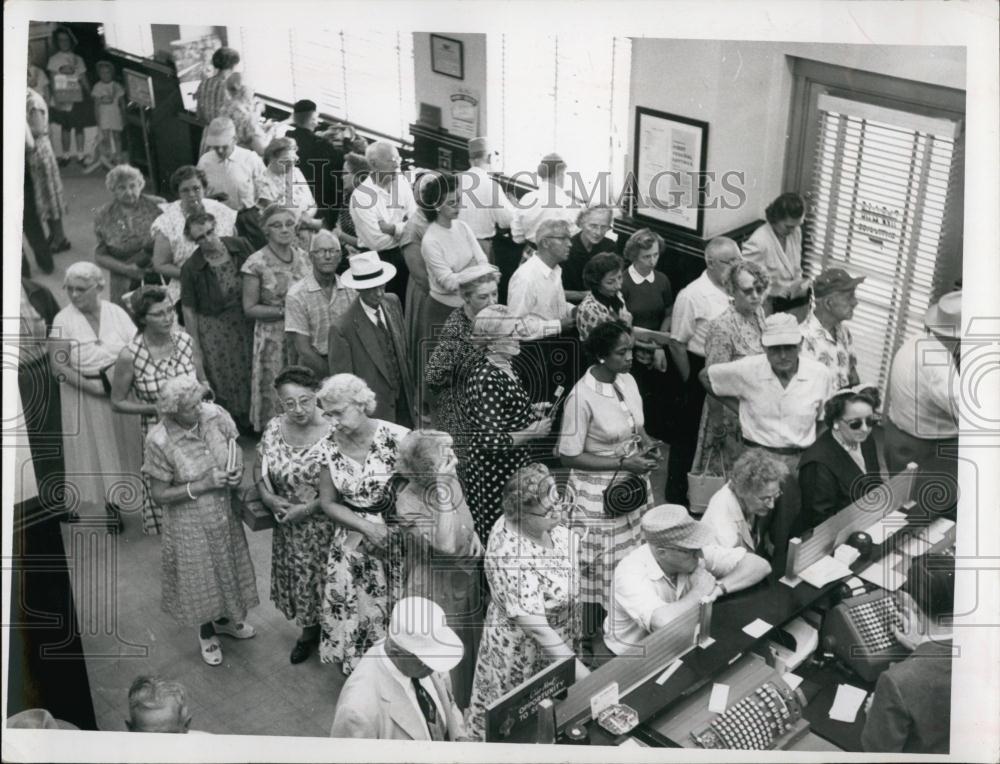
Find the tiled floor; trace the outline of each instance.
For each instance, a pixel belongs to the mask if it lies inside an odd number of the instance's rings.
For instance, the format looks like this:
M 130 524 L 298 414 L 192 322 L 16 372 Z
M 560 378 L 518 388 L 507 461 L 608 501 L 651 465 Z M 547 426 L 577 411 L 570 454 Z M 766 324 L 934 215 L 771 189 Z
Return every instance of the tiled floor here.
M 307 736 L 327 736 L 344 677 L 337 666 L 320 664 L 317 655 L 295 667 L 287 659 L 298 632 L 269 602 L 271 531 L 247 532 L 261 603 L 247 618 L 257 629 L 257 637 L 243 641 L 222 637 L 225 660 L 221 666 L 211 668 L 201 661 L 195 628 L 182 628 L 160 609 L 160 561 L 159 538 L 143 536 L 137 514 L 126 514 L 126 532 L 110 537 L 102 528 L 80 524 L 63 526 L 74 589 L 98 725 L 103 730 L 125 730 L 128 685 L 141 673 L 154 673 L 180 681 L 187 687 L 194 728 L 214 733 Z M 64 224 L 74 249 L 55 257 L 56 273 L 47 276 L 35 270 L 33 278 L 51 289 L 61 304 L 66 302 L 61 286 L 66 267 L 75 260 L 90 259 L 95 245 L 92 224 L 93 212 L 109 198 L 100 173 L 83 177 L 75 165 L 63 172 L 70 213 Z M 663 473 L 653 477 L 658 501 L 662 499 Z M 248 459 L 253 444 L 242 442 Z

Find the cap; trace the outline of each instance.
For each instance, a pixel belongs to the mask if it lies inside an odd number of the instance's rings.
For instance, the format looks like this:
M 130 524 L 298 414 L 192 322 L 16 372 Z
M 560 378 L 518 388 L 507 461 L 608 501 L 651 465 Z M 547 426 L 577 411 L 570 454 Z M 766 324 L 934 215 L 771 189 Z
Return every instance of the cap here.
M 958 290 L 945 294 L 927 310 L 924 320 L 924 325 L 936 334 L 947 337 L 958 338 L 961 333 L 961 305 L 962 291 Z
M 377 252 L 369 251 L 355 254 L 349 258 L 349 270 L 340 277 L 343 285 L 356 290 L 371 289 L 386 284 L 395 277 L 397 271 L 394 265 L 381 261 Z
M 235 125 L 232 119 L 228 117 L 216 117 L 211 121 L 206 129 L 205 136 L 205 145 L 210 145 L 215 141 L 227 143 L 236 138 L 236 130 Z
M 485 137 L 477 137 L 469 140 L 468 149 L 470 154 L 487 153 L 489 150 L 488 139 Z
M 761 339 L 761 344 L 765 347 L 784 345 L 798 345 L 803 337 L 796 317 L 788 313 L 776 313 L 766 317 Z
M 664 504 L 647 511 L 640 521 L 644 537 L 648 543 L 678 547 L 688 549 L 698 549 L 716 542 L 716 537 L 710 528 L 692 517 L 684 506 L 673 504 Z
M 448 626 L 444 610 L 437 603 L 422 597 L 407 597 L 398 602 L 391 613 L 388 636 L 395 644 L 418 658 L 435 672 L 448 672 L 460 662 L 464 653 L 464 647 L 456 632 Z
M 297 114 L 302 113 L 309 113 L 317 111 L 317 105 L 314 101 L 307 99 L 303 99 L 296 101 L 293 105 L 293 113 Z
M 846 291 L 853 289 L 865 280 L 865 276 L 853 278 L 844 270 L 839 268 L 831 268 L 822 272 L 813 282 L 814 295 L 818 298 L 827 296 L 835 292 Z

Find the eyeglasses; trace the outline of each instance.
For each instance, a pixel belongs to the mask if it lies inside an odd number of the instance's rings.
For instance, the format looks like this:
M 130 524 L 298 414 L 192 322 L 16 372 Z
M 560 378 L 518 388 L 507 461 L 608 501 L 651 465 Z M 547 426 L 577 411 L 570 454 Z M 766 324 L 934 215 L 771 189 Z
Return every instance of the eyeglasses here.
M 342 249 L 333 248 L 317 248 L 312 250 L 312 253 L 316 254 L 325 255 L 339 255 L 342 253 Z
M 749 287 L 745 288 L 739 288 L 739 291 L 744 295 L 749 297 L 755 295 L 762 295 L 766 292 L 766 288 L 759 285 Z
M 772 505 L 782 496 L 782 491 L 778 490 L 775 494 L 761 496 L 757 496 L 758 501 L 766 505 Z
M 873 416 L 869 417 L 849 420 L 843 420 L 848 427 L 853 430 L 859 430 L 864 425 L 871 429 L 882 420 L 877 416 Z
M 295 222 L 271 222 L 273 223 L 268 223 L 266 227 L 273 229 L 295 229 L 297 225 Z
M 606 232 L 614 226 L 602 224 L 585 224 L 583 227 L 588 230 L 603 232 Z
M 569 241 L 572 237 L 568 235 L 560 235 L 558 236 L 552 235 L 543 237 L 542 236 L 543 240 L 560 240 Z
M 171 308 L 154 311 L 151 311 L 146 314 L 146 318 L 172 318 L 175 314 L 175 310 Z
M 84 294 L 92 289 L 98 285 L 96 284 L 91 284 L 85 287 L 69 286 L 70 285 L 64 286 L 64 291 L 68 294 Z

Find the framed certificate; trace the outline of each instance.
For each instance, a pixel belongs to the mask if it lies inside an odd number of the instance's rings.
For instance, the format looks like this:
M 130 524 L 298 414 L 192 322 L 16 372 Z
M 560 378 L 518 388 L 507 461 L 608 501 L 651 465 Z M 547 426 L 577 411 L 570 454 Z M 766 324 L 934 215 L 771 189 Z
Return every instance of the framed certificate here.
M 432 33 L 430 37 L 431 51 L 431 64 L 433 72 L 458 79 L 464 79 L 464 51 L 462 41 Z
M 704 181 L 707 155 L 708 123 L 637 106 L 635 123 L 634 194 L 634 216 L 662 223 L 699 236 L 703 233 L 706 194 Z

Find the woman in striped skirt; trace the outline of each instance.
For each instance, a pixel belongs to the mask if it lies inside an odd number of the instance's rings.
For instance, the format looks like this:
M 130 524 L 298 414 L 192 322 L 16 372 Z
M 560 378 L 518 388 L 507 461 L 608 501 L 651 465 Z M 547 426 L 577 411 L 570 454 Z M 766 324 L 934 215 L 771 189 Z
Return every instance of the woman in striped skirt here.
M 633 340 L 630 329 L 625 323 L 615 320 L 600 324 L 592 329 L 585 343 L 585 350 L 596 362 L 582 376 L 566 401 L 558 449 L 564 466 L 571 468 L 567 490 L 567 503 L 571 503 L 570 526 L 582 535 L 581 560 L 581 600 L 584 604 L 584 647 L 596 636 L 608 608 L 615 566 L 630 552 L 642 543 L 640 524 L 641 517 L 652 505 L 652 490 L 647 474 L 657 466 L 658 452 L 646 450 L 654 443 L 645 432 L 642 401 L 637 385 L 631 374 Z M 634 511 L 613 517 L 604 512 L 603 492 L 619 469 L 646 477 L 646 503 Z

